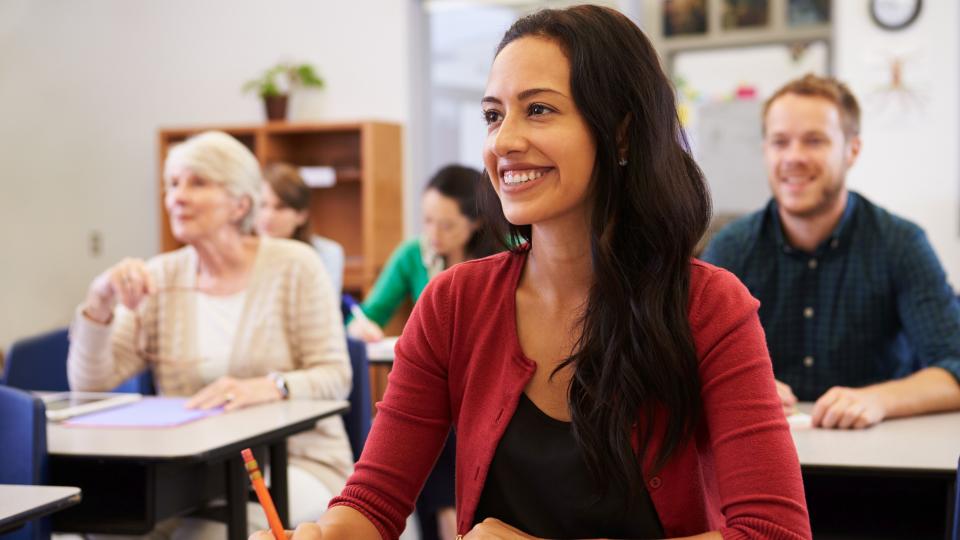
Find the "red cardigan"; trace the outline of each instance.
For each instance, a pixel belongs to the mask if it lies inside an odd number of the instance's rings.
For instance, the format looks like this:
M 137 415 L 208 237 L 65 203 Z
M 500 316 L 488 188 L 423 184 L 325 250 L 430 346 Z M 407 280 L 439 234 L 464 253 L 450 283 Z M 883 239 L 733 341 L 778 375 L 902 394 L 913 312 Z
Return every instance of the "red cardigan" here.
M 451 423 L 456 427 L 456 482 L 458 533 L 469 532 L 495 449 L 514 412 L 521 393 L 535 371 L 535 364 L 523 355 L 516 332 L 515 292 L 527 255 L 523 253 L 505 253 L 457 265 L 434 279 L 421 296 L 396 347 L 396 357 L 386 393 L 361 457 L 344 490 L 330 504 L 352 506 L 372 521 L 384 539 L 397 538 L 414 506 L 414 502 L 441 449 Z M 646 485 L 665 532 L 670 537 L 720 530 L 725 538 L 811 538 L 798 459 L 775 389 L 771 364 L 757 313 L 758 303 L 732 274 L 694 259 L 691 263 L 689 318 L 698 356 L 704 417 L 693 438 L 676 452 L 656 476 L 647 473 Z M 654 435 L 642 470 L 650 472 L 661 441 Z

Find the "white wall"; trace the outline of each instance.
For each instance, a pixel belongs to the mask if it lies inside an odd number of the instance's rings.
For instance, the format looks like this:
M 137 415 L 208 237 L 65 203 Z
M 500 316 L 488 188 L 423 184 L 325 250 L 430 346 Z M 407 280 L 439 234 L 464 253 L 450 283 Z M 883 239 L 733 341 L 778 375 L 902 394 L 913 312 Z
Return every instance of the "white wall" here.
M 925 229 L 955 289 L 960 289 L 960 159 L 960 36 L 960 4 L 953 1 L 924 2 L 920 17 L 907 29 L 894 32 L 882 30 L 871 21 L 867 9 L 867 0 L 833 1 L 835 62 L 837 76 L 848 83 L 864 108 L 862 123 L 863 152 L 849 175 L 849 185 L 882 206 L 917 223 Z M 890 62 L 897 57 L 903 58 L 903 89 L 890 92 Z
M 160 126 L 261 122 L 263 108 L 256 96 L 240 94 L 241 84 L 281 59 L 314 62 L 329 83 L 323 99 L 323 118 L 389 120 L 406 124 L 409 119 L 409 4 L 418 0 L 351 0 L 347 2 L 296 0 L 255 1 L 251 0 L 166 0 L 159 2 L 144 0 L 0 0 L 0 247 L 0 348 L 6 348 L 15 338 L 66 323 L 95 274 L 125 256 L 150 256 L 158 250 L 156 132 Z M 98 258 L 90 255 L 87 242 L 93 229 L 103 233 L 103 252 Z

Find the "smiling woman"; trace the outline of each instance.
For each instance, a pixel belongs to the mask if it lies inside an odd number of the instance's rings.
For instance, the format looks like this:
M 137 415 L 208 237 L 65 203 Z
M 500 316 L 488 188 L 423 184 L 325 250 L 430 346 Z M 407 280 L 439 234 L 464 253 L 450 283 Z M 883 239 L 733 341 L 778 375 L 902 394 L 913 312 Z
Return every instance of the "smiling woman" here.
M 709 220 L 709 199 L 701 174 L 682 142 L 672 89 L 647 38 L 627 17 L 596 5 L 561 10 L 545 10 L 518 20 L 506 33 L 497 51 L 481 106 L 488 130 L 483 155 L 488 179 L 483 201 L 492 238 L 507 238 L 510 252 L 459 265 L 438 276 L 425 290 L 396 347 L 391 381 L 355 474 L 319 524 L 299 528 L 294 539 L 395 538 L 451 424 L 457 429 L 457 532 L 467 538 L 810 538 L 797 456 L 778 400 L 755 301 L 731 274 L 690 258 Z
M 591 132 L 576 107 L 570 87 L 570 69 L 563 52 L 553 40 L 535 37 L 525 37 L 522 47 L 509 47 L 501 51 L 491 71 L 487 94 L 482 101 L 489 134 L 484 153 L 485 169 L 501 180 L 493 185 L 500 197 L 504 214 L 511 223 L 526 224 L 545 221 L 552 214 L 563 214 L 587 203 L 586 194 L 596 151 Z M 510 73 L 535 73 L 532 79 L 516 77 Z

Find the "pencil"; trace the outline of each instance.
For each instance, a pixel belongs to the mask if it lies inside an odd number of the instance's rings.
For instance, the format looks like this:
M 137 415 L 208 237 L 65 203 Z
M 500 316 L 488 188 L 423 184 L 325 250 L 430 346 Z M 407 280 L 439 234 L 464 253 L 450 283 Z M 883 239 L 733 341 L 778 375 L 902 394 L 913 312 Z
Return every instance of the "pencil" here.
M 241 451 L 244 462 L 251 481 L 259 501 L 264 511 L 271 530 L 276 540 L 286 540 L 286 534 L 269 492 L 265 484 L 257 463 L 250 449 L 246 448 Z

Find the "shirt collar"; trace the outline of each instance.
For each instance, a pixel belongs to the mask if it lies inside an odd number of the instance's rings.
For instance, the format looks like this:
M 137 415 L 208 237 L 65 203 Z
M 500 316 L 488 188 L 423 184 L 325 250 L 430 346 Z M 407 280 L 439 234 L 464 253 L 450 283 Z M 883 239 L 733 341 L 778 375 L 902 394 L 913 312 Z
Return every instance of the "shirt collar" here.
M 850 232 L 853 228 L 851 221 L 858 205 L 859 195 L 852 191 L 848 191 L 847 203 L 840 221 L 828 237 L 816 248 L 815 253 L 819 253 L 829 249 L 837 249 L 849 242 Z M 792 253 L 802 251 L 789 245 L 783 233 L 781 220 L 779 216 L 778 207 L 775 199 L 771 198 L 766 210 L 771 224 L 774 238 L 778 247 L 785 253 Z

